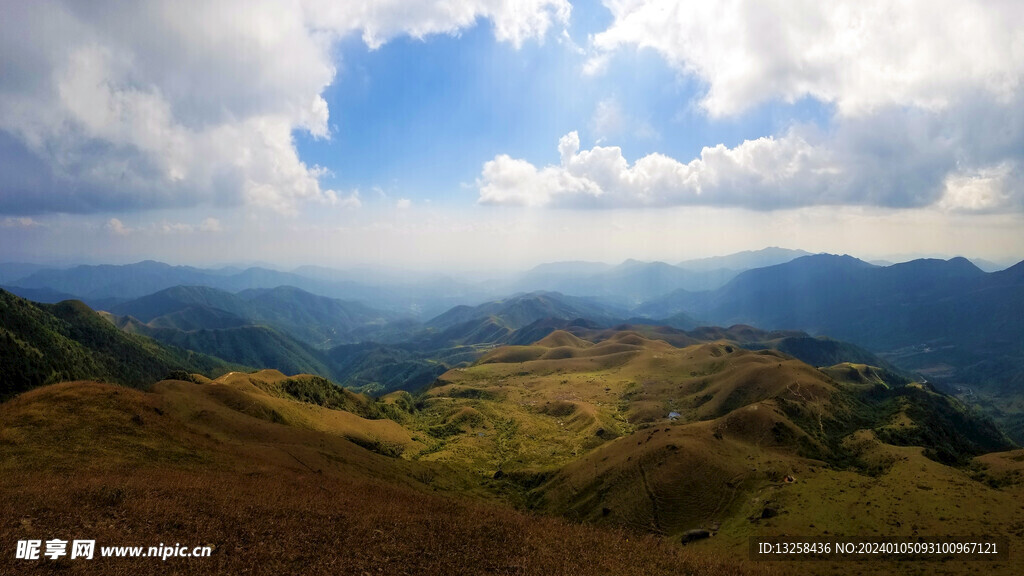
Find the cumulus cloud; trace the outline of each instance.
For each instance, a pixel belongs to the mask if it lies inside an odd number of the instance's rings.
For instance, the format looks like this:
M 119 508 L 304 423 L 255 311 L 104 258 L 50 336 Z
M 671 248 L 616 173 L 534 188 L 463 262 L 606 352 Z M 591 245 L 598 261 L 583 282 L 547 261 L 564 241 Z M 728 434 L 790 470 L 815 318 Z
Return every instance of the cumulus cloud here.
M 124 236 L 129 234 L 135 230 L 123 224 L 121 220 L 117 218 L 110 218 L 104 226 L 109 232 L 119 236 Z
M 330 0 L 315 0 L 307 3 L 306 7 L 317 27 L 343 32 L 361 31 L 363 40 L 370 48 L 376 48 L 395 36 L 405 34 L 418 38 L 437 33 L 453 34 L 464 28 L 473 26 L 479 17 L 492 21 L 495 38 L 499 41 L 509 42 L 518 48 L 526 40 L 537 39 L 542 41 L 550 27 L 555 24 L 567 25 L 572 7 L 568 0 L 431 0 L 423 1 L 393 0 L 378 0 L 362 2 L 337 2 Z
M 630 165 L 619 147 L 595 147 L 580 152 L 578 133 L 572 132 L 559 141 L 561 164 L 538 169 L 528 162 L 501 155 L 485 164 L 479 184 L 481 203 L 498 205 L 596 207 L 636 207 L 693 204 L 742 205 L 771 208 L 811 203 L 836 168 L 828 154 L 810 144 L 800 135 L 793 133 L 779 139 L 769 137 L 745 142 L 733 149 L 722 146 L 704 148 L 700 157 L 685 164 L 664 155 L 655 153 L 642 157 Z
M 215 218 L 210 217 L 203 220 L 203 221 L 199 226 L 199 230 L 206 232 L 218 232 L 222 231 L 222 227 L 220 221 Z
M 399 198 L 396 203 L 396 208 L 400 210 L 405 210 L 410 208 L 412 204 L 411 200 L 407 198 Z
M 0 227 L 11 228 L 33 228 L 41 226 L 43 225 L 33 218 L 27 217 L 7 217 L 0 220 Z
M 738 115 L 768 100 L 796 101 L 809 97 L 829 105 L 835 113 L 821 126 L 789 125 L 772 135 L 731 146 L 706 146 L 697 158 L 678 160 L 657 153 L 629 163 L 617 146 L 598 146 L 580 152 L 575 132 L 559 141 L 560 164 L 540 168 L 502 154 L 485 164 L 478 182 L 480 203 L 505 205 L 622 207 L 702 204 L 767 209 L 816 205 L 868 205 L 899 208 L 934 206 L 947 211 L 981 212 L 1024 208 L 1024 62 L 1024 3 L 963 1 L 938 3 L 913 0 L 896 3 L 868 0 L 830 2 L 742 0 L 728 3 L 664 0 L 606 1 L 614 19 L 609 28 L 593 37 L 586 73 L 599 73 L 611 63 L 615 51 L 625 47 L 650 48 L 683 73 L 702 81 L 698 104 L 711 118 Z M 591 124 L 600 144 L 626 123 L 612 99 L 599 104 Z
M 293 214 L 302 202 L 315 201 L 347 207 L 359 206 L 359 197 L 321 188 L 322 168 L 301 161 L 292 136 L 299 130 L 318 138 L 329 138 L 329 109 L 321 94 L 335 79 L 332 44 L 343 35 L 358 33 L 373 48 L 395 36 L 455 33 L 485 18 L 491 21 L 496 39 L 518 46 L 529 39 L 543 39 L 550 27 L 568 22 L 570 7 L 566 0 L 388 1 L 336 2 L 313 0 L 285 3 L 268 0 L 230 0 L 185 6 L 165 0 L 127 3 L 108 1 L 83 3 L 58 0 L 6 4 L 0 26 L 0 149 L 5 161 L 0 163 L 0 213 L 86 212 L 119 209 L 245 204 Z
M 626 2 L 605 0 L 615 21 L 592 39 L 596 50 L 586 70 L 598 74 L 614 50 L 630 46 L 655 50 L 676 67 L 708 84 L 701 105 L 713 116 L 733 115 L 771 98 L 793 102 L 807 96 L 836 105 L 841 114 L 863 114 L 882 106 L 904 105 L 941 110 L 966 92 L 982 91 L 1006 104 L 1019 92 L 1024 74 L 1024 6 L 1021 2 L 978 0 L 907 0 L 899 2 L 880 0 L 839 0 L 831 3 L 808 0 L 742 0 L 725 4 L 692 0 L 639 0 Z
M 988 211 L 1023 207 L 1019 162 L 1011 159 L 1024 146 L 1024 124 L 1018 117 L 1016 127 L 1006 131 L 1007 137 L 990 139 L 987 149 L 966 146 L 967 138 L 956 134 L 967 127 L 948 122 L 946 117 L 900 110 L 875 117 L 870 121 L 842 121 L 826 130 L 810 126 L 795 126 L 778 136 L 769 136 L 745 141 L 732 148 L 722 145 L 704 147 L 698 157 L 685 162 L 654 152 L 631 163 L 617 146 L 597 146 L 582 151 L 576 131 L 561 138 L 558 147 L 560 163 L 539 168 L 524 160 L 501 154 L 485 163 L 477 183 L 480 203 L 493 205 L 608 208 L 688 205 L 733 206 L 762 210 L 818 205 L 864 205 L 904 208 L 931 206 L 957 211 Z
M 124 228 L 119 221 L 113 226 L 108 224 L 108 228 L 113 231 L 115 228 L 123 230 L 126 233 L 137 231 L 142 232 L 154 232 L 162 234 L 190 234 L 198 232 L 207 233 L 217 233 L 223 231 L 221 223 L 217 218 L 209 217 L 197 224 L 193 224 L 182 222 L 174 222 L 164 221 L 156 223 L 143 227 L 132 229 Z
M 1024 187 L 1024 183 L 1018 163 L 1004 162 L 997 165 L 985 167 L 977 170 L 956 172 L 947 175 L 943 183 L 943 195 L 939 202 L 940 207 L 952 210 L 971 212 L 986 212 L 1005 207 L 1011 201 L 1012 193 Z

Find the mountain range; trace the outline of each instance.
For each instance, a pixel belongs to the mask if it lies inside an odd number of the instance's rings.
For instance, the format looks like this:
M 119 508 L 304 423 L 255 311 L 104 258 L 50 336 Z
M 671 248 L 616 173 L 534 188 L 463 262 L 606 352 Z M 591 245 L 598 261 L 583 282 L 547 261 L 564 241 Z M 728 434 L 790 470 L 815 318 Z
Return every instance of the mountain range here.
M 426 288 L 390 286 L 377 289 L 354 282 L 359 276 L 310 266 L 287 273 L 255 268 L 207 270 L 148 262 L 125 266 L 85 266 L 62 270 L 40 270 L 24 265 L 10 266 L 9 274 L 25 273 L 11 290 L 37 301 L 59 301 L 77 298 L 112 314 L 111 318 L 121 329 L 236 363 L 318 374 L 350 385 L 379 390 L 425 385 L 442 369 L 473 361 L 493 346 L 538 339 L 570 321 L 603 326 L 651 324 L 691 330 L 703 325 L 748 325 L 764 330 L 798 330 L 847 342 L 884 360 L 892 369 L 916 374 L 986 410 L 1015 438 L 1024 440 L 1024 405 L 1016 402 L 1024 386 L 1024 263 L 987 274 L 965 258 L 923 259 L 881 267 L 852 257 L 767 248 L 761 251 L 680 263 L 694 270 L 661 263 L 625 262 L 616 266 L 583 262 L 541 265 L 507 283 L 493 281 L 477 286 L 451 281 L 452 292 L 444 293 L 444 276 L 419 276 Z M 679 286 L 702 274 L 705 280 L 726 270 L 731 278 L 711 290 L 690 290 Z M 533 289 L 510 296 L 486 296 L 506 287 L 533 285 L 566 287 L 570 293 Z M 322 294 L 348 290 L 375 298 L 342 300 Z M 198 285 L 177 284 L 133 298 L 128 295 L 186 279 Z M 740 267 L 782 261 L 737 272 Z M 403 289 L 410 298 L 394 298 Z M 389 282 L 403 278 L 395 272 Z
M 320 296 L 359 301 L 369 306 L 429 319 L 458 304 L 477 304 L 512 292 L 557 291 L 568 295 L 598 297 L 620 305 L 633 306 L 647 299 L 681 288 L 693 290 L 716 288 L 742 270 L 799 257 L 803 251 L 770 248 L 765 250 L 703 260 L 692 271 L 660 262 L 627 261 L 617 266 L 585 262 L 545 264 L 511 278 L 484 283 L 456 279 L 440 274 L 411 273 L 407 271 L 358 269 L 340 270 L 315 266 L 301 266 L 289 272 L 255 266 L 246 268 L 228 267 L 207 269 L 148 261 L 125 265 L 84 265 L 60 269 L 31 264 L 0 264 L 0 285 L 11 292 L 40 301 L 55 302 L 72 297 L 98 307 L 106 307 L 177 286 L 206 286 L 230 292 L 284 286 L 292 286 Z
M 457 535 L 474 570 L 488 563 L 495 573 L 558 568 L 565 573 L 589 573 L 592 560 L 611 573 L 648 573 L 684 545 L 687 553 L 671 563 L 695 574 L 761 574 L 760 568 L 719 564 L 714 559 L 745 554 L 751 538 L 829 530 L 829 538 L 879 533 L 904 540 L 947 533 L 952 523 L 965 538 L 995 537 L 1019 543 L 1019 499 L 1024 493 L 1020 440 L 1024 264 L 987 274 L 963 258 L 876 266 L 851 257 L 818 254 L 739 272 L 710 291 L 675 288 L 630 306 L 639 295 L 657 293 L 683 277 L 667 264 L 630 262 L 617 266 L 572 265 L 576 272 L 602 276 L 618 292 L 583 296 L 538 289 L 483 299 L 445 296 L 463 302 L 427 318 L 318 294 L 293 285 L 262 287 L 175 285 L 133 298 L 117 297 L 97 312 L 78 299 L 38 304 L 0 289 L 0 471 L 19 499 L 0 491 L 0 503 L 26 522 L 2 524 L 0 537 L 18 540 L 87 524 L 108 539 L 111 514 L 133 531 L 157 530 L 159 539 L 180 540 L 188 533 L 217 542 L 220 565 L 241 571 L 254 535 L 271 523 L 296 547 L 332 542 L 347 567 L 373 571 L 351 547 L 372 552 L 378 566 L 396 550 L 420 552 L 400 569 L 452 572 L 452 547 L 424 534 Z M 585 565 L 565 566 L 563 554 L 539 561 L 545 543 L 562 537 L 586 544 Z M 88 501 L 57 517 L 37 514 L 43 502 Z M 605 554 L 607 543 L 639 542 L 626 558 Z M 207 531 L 198 519 L 227 517 L 232 529 Z M 58 296 L 69 284 L 18 288 Z M 1017 567 L 998 558 L 986 570 L 1011 575 Z M 323 270 L 312 270 L 325 282 L 346 282 Z M 219 277 L 234 278 L 245 272 L 226 268 Z M 285 546 L 277 555 L 300 563 Z M 509 541 L 525 551 L 507 556 Z

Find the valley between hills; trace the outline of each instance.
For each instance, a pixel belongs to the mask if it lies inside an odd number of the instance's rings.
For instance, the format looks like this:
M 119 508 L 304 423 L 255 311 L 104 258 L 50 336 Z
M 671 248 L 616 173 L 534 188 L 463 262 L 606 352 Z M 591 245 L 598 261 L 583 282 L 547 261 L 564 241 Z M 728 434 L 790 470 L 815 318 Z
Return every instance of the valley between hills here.
M 725 295 L 756 284 L 770 301 L 779 294 L 750 276 L 778 274 L 780 264 L 742 272 L 713 293 L 674 293 L 660 320 L 608 299 L 536 291 L 448 310 L 424 322 L 392 309 L 313 294 L 295 287 L 230 290 L 180 285 L 92 308 L 78 299 L 43 304 L 0 290 L 0 505 L 6 512 L 0 542 L 84 535 L 116 546 L 178 542 L 214 546 L 212 558 L 161 562 L 106 558 L 88 564 L 62 560 L 25 564 L 4 551 L 0 573 L 179 573 L 594 574 L 970 573 L 1017 574 L 1023 568 L 1016 550 L 1024 541 L 1024 453 L 1015 441 L 1015 415 L 986 410 L 985 403 L 1017 392 L 980 378 L 967 395 L 962 381 L 928 377 L 898 354 L 881 354 L 864 324 L 845 323 L 856 344 L 802 332 L 828 300 L 805 300 L 803 312 L 774 321 L 714 327 L 692 318 L 725 313 Z M 797 537 L 997 540 L 1015 551 L 997 560 L 753 562 L 748 555 L 750 538 Z M 1019 320 L 1001 314 L 1017 305 L 1015 272 L 979 276 L 950 260 L 962 287 L 926 285 L 899 291 L 896 300 L 920 302 L 907 315 L 938 311 L 947 301 L 976 302 L 974 322 L 1001 322 L 1010 341 Z M 950 369 L 963 376 L 982 348 L 967 337 L 950 345 Z M 979 371 L 990 379 L 1014 357 L 1011 344 L 994 343 Z M 869 298 L 893 280 L 856 264 L 851 278 Z M 821 258 L 805 256 L 788 263 L 820 275 Z M 890 317 L 891 332 L 912 331 Z M 853 292 L 828 295 L 852 302 Z

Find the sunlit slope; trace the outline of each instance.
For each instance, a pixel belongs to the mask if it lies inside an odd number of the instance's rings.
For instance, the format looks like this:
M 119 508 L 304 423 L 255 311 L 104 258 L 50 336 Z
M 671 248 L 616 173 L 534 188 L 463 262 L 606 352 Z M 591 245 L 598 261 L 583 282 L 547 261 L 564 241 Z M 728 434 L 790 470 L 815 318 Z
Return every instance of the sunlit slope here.
M 377 403 L 355 395 L 347 399 L 351 413 L 296 400 L 282 390 L 316 380 L 308 376 L 286 377 L 277 371 L 262 371 L 252 374 L 230 373 L 214 381 L 191 375 L 193 381 L 173 380 L 159 382 L 148 392 L 93 382 L 64 383 L 37 389 L 0 404 L 0 433 L 5 441 L 1 448 L 7 457 L 0 459 L 0 466 L 20 469 L 35 462 L 39 467 L 72 469 L 126 465 L 152 467 L 202 466 L 219 469 L 260 468 L 281 465 L 327 471 L 352 472 L 339 464 L 339 457 L 367 473 L 389 478 L 409 477 L 410 462 L 395 457 L 415 445 L 407 431 L 398 424 L 373 413 Z M 379 419 L 366 419 L 356 414 L 361 411 Z
M 846 363 L 819 370 L 776 351 L 749 351 L 726 339 L 679 347 L 629 331 L 601 333 L 605 339 L 593 342 L 559 331 L 532 345 L 498 348 L 473 366 L 446 372 L 423 399 L 420 425 L 430 446 L 419 458 L 468 466 L 494 490 L 519 493 L 522 502 L 535 508 L 587 521 L 675 536 L 696 527 L 714 531 L 717 537 L 698 545 L 742 554 L 750 535 L 842 533 L 848 535 L 946 535 L 944 517 L 972 535 L 982 535 L 990 514 L 1020 528 L 1024 517 L 1012 494 L 994 487 L 974 455 L 1012 446 L 991 424 L 953 399 L 877 367 Z M 1020 536 L 1008 528 L 1002 534 L 1019 540 Z M 973 504 L 957 501 L 957 491 Z
M 543 486 L 542 509 L 601 525 L 625 526 L 661 534 L 678 534 L 697 527 L 713 532 L 713 538 L 689 544 L 696 549 L 746 554 L 750 537 L 877 538 L 911 541 L 938 539 L 990 541 L 995 538 L 1017 550 L 1024 539 L 1024 489 L 1020 475 L 1022 457 L 1019 452 L 986 454 L 964 468 L 949 467 L 924 456 L 922 448 L 885 445 L 869 430 L 847 436 L 845 444 L 858 459 L 875 467 L 870 475 L 861 469 L 836 467 L 822 461 L 799 457 L 772 440 L 761 446 L 728 433 L 718 437 L 712 432 L 719 421 L 648 429 L 606 445 L 568 465 Z M 866 566 L 856 562 L 795 564 L 800 573 L 888 574 L 898 570 L 890 562 Z M 964 574 L 977 573 L 977 562 L 947 562 L 939 563 L 903 563 L 899 573 Z M 1007 561 L 983 566 L 988 573 L 1017 574 L 1024 565 L 1019 556 L 1011 556 Z
M 629 532 L 591 527 L 519 512 L 466 495 L 474 493 L 476 482 L 452 468 L 407 457 L 421 447 L 398 422 L 376 416 L 405 411 L 407 397 L 397 394 L 380 401 L 342 391 L 327 391 L 314 376 L 288 377 L 274 370 L 251 373 L 230 373 L 215 380 L 182 374 L 183 379 L 159 382 L 149 392 L 94 382 L 72 382 L 42 387 L 0 404 L 0 506 L 9 522 L 0 522 L 0 541 L 64 536 L 96 539 L 98 545 L 155 545 L 161 542 L 214 546 L 213 557 L 201 560 L 101 559 L 68 565 L 66 560 L 28 567 L 43 570 L 64 567 L 75 573 L 115 575 L 162 573 L 200 574 L 367 573 L 465 574 L 490 573 L 569 574 L 591 573 L 736 575 L 773 573 L 712 554 L 687 552 L 673 542 Z M 0 556 L 0 573 L 23 573 L 27 566 L 10 554 Z
M 836 384 L 826 375 L 798 361 L 773 352 L 754 353 L 723 342 L 677 348 L 663 341 L 647 339 L 634 332 L 619 332 L 598 343 L 585 342 L 566 332 L 555 332 L 535 345 L 502 347 L 484 356 L 475 366 L 448 371 L 425 396 L 424 414 L 435 418 L 427 433 L 439 438 L 428 457 L 442 460 L 472 455 L 479 467 L 506 471 L 523 466 L 536 468 L 561 464 L 615 438 L 633 433 L 639 427 L 667 421 L 670 413 L 676 412 L 675 425 L 724 416 L 739 408 L 762 402 L 777 402 L 768 408 L 788 410 L 792 415 L 815 423 L 851 417 L 850 399 L 837 394 Z M 783 424 L 811 451 L 829 450 L 819 430 L 805 431 L 787 421 Z M 512 444 L 503 442 L 501 429 L 517 428 Z

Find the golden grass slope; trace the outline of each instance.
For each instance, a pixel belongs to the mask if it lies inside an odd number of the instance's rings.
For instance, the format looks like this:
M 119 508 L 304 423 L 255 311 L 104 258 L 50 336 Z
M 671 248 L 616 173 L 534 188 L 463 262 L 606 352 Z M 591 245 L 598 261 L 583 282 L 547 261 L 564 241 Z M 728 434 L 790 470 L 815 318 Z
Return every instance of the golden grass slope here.
M 426 395 L 424 415 L 436 425 L 460 420 L 420 458 L 458 465 L 466 462 L 494 491 L 526 490 L 520 500 L 537 509 L 589 522 L 674 536 L 693 528 L 710 528 L 716 536 L 691 546 L 743 555 L 750 536 L 774 536 L 778 534 L 917 537 L 944 537 L 959 531 L 964 536 L 998 536 L 1024 544 L 1024 509 L 1015 499 L 1022 495 L 1015 461 L 989 454 L 965 468 L 948 467 L 926 458 L 919 447 L 899 447 L 881 443 L 871 430 L 855 430 L 837 444 L 834 435 L 859 417 L 856 393 L 887 384 L 877 369 L 861 365 L 840 365 L 821 371 L 775 351 L 748 351 L 725 339 L 677 348 L 634 332 L 616 332 L 589 346 L 570 342 L 562 335 L 528 346 L 497 348 L 474 366 L 448 371 Z M 880 428 L 916 426 L 905 410 L 896 410 Z M 950 564 L 927 568 L 936 573 L 963 573 L 975 564 Z M 1017 573 L 1022 563 L 1011 558 L 1010 562 L 985 567 L 995 573 Z M 860 573 L 863 564 L 817 566 L 818 571 Z
M 52 573 L 122 575 L 153 574 L 636 574 L 694 574 L 729 575 L 773 573 L 711 554 L 694 554 L 656 537 L 585 526 L 516 512 L 504 506 L 444 494 L 466 493 L 466 487 L 439 466 L 383 456 L 348 441 L 354 420 L 328 418 L 316 408 L 268 396 L 247 381 L 250 376 L 272 384 L 280 375 L 264 372 L 256 375 L 230 375 L 212 382 L 163 381 L 148 392 L 92 382 L 74 382 L 39 388 L 0 405 L 0 557 L 0 574 Z M 214 546 L 213 556 L 205 559 L 97 558 L 90 560 L 17 560 L 13 548 L 18 539 L 95 539 L 98 546 L 155 546 L 161 543 Z M 304 425 L 317 414 L 325 421 L 314 428 Z
M 815 419 L 837 408 L 830 404 L 835 388 L 828 377 L 796 360 L 773 353 L 755 353 L 721 342 L 676 348 L 663 341 L 647 339 L 632 331 L 616 333 L 606 340 L 590 345 L 569 342 L 564 333 L 546 339 L 554 348 L 538 344 L 499 348 L 481 359 L 476 366 L 448 371 L 424 396 L 424 432 L 438 439 L 422 457 L 447 462 L 473 461 L 472 467 L 483 475 L 523 468 L 534 470 L 556 468 L 598 446 L 655 422 L 666 422 L 671 411 L 680 414 L 677 424 L 719 417 L 743 407 L 778 398 L 798 404 Z M 453 417 L 468 406 L 481 416 L 451 427 Z M 746 427 L 734 418 L 720 422 L 720 426 Z M 515 429 L 514 439 L 503 441 L 509 429 Z
M 0 543 L 57 531 L 59 538 L 85 528 L 113 541 L 132 533 L 188 542 L 194 537 L 217 543 L 219 555 L 211 571 L 180 563 L 174 570 L 187 573 L 421 573 L 578 574 L 759 573 L 766 569 L 803 573 L 972 573 L 980 564 L 810 563 L 753 567 L 721 561 L 722 556 L 745 557 L 750 536 L 1004 537 L 1016 548 L 1024 542 L 1024 455 L 1018 452 L 987 454 L 958 469 L 925 458 L 922 448 L 889 446 L 872 430 L 848 430 L 864 411 L 855 393 L 887 385 L 882 373 L 860 364 L 818 370 L 777 352 L 744 350 L 729 339 L 695 343 L 679 348 L 639 331 L 604 332 L 593 342 L 558 331 L 532 345 L 495 349 L 473 366 L 450 370 L 419 398 L 399 392 L 377 400 L 348 392 L 341 395 L 346 411 L 294 400 L 288 384 L 316 378 L 268 370 L 157 383 L 147 392 L 88 382 L 42 387 L 0 405 L 0 504 L 19 521 L 0 524 Z M 896 409 L 874 424 L 880 432 L 918 426 L 909 409 Z M 708 528 L 714 536 L 684 547 L 665 541 L 693 528 Z M 1015 575 L 1024 567 L 1018 554 L 1006 562 L 983 565 L 986 572 Z M 104 564 L 104 574 L 156 570 L 150 565 Z M 523 514 L 497 504 L 501 501 L 571 521 Z

